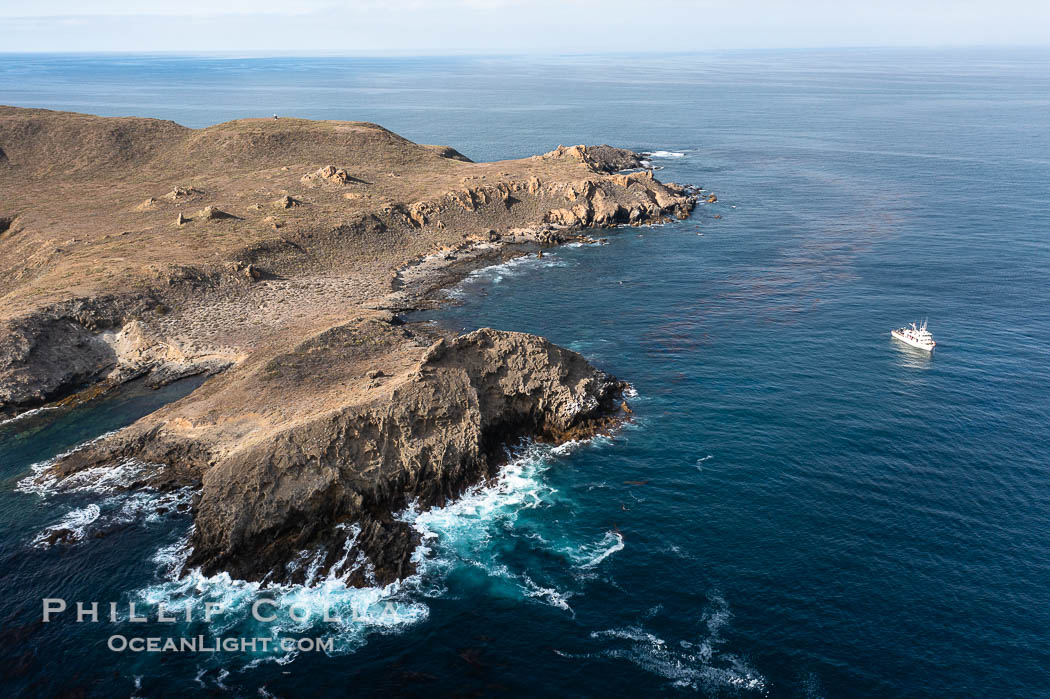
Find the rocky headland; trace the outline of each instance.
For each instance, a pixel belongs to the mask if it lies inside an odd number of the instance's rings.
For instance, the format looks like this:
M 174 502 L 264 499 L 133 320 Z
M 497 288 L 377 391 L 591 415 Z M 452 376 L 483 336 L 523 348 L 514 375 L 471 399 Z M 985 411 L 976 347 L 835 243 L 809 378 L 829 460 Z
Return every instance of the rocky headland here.
M 56 460 L 39 478 L 55 481 L 116 463 L 135 464 L 136 478 L 126 487 L 197 488 L 189 564 L 251 580 L 298 581 L 304 577 L 295 555 L 304 550 L 319 551 L 327 568 L 358 554 L 367 560 L 354 583 L 388 582 L 411 573 L 415 534 L 393 515 L 412 501 L 424 508 L 442 503 L 496 472 L 507 445 L 525 437 L 556 442 L 592 435 L 618 420 L 624 384 L 538 336 L 484 329 L 458 337 L 433 327 L 402 323 L 399 313 L 439 303 L 439 292 L 471 268 L 533 248 L 589 238 L 588 229 L 686 218 L 697 200 L 689 190 L 657 181 L 635 153 L 607 146 L 575 146 L 520 160 L 474 163 L 450 147 L 417 145 L 371 123 L 248 118 L 195 131 L 170 122 L 0 107 L 0 418 L 51 403 L 85 400 L 135 378 L 159 385 L 190 375 L 210 375 L 197 390 L 126 428 Z M 355 527 L 354 552 L 344 549 L 349 526 Z

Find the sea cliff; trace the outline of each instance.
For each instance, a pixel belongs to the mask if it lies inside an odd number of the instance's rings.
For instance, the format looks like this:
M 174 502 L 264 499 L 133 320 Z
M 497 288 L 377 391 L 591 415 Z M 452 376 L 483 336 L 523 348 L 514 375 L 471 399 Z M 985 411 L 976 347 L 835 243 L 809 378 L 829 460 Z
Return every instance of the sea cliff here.
M 496 471 L 506 446 L 522 438 L 559 441 L 591 435 L 616 421 L 624 385 L 574 354 L 535 336 L 485 329 L 461 336 L 402 322 L 399 313 L 438 303 L 437 292 L 473 267 L 533 248 L 589 238 L 590 229 L 684 218 L 697 200 L 686 188 L 657 181 L 635 153 L 607 146 L 563 148 L 522 160 L 475 164 L 450 147 L 417 145 L 371 123 L 246 119 L 197 130 L 149 119 L 115 119 L 0 106 L 0 414 L 12 414 L 56 401 L 82 401 L 134 378 L 158 385 L 198 373 L 211 376 L 199 389 L 121 431 L 58 459 L 38 477 L 56 482 L 109 464 L 134 464 L 133 488 L 195 488 L 191 564 L 251 580 L 300 581 L 299 551 L 321 551 L 325 567 L 337 566 L 350 555 L 365 557 L 359 584 L 390 581 L 411 572 L 414 533 L 394 516 L 411 501 L 423 508 L 443 503 Z M 350 551 L 345 531 L 355 530 Z

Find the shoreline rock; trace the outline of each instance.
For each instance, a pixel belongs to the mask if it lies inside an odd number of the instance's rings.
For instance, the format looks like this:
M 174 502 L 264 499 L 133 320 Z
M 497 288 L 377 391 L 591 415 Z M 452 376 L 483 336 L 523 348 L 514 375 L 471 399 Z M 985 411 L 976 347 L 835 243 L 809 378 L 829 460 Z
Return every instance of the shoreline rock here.
M 152 120 L 124 120 L 0 107 L 0 146 L 10 159 L 0 169 L 0 182 L 18 216 L 0 236 L 0 417 L 99 392 L 139 376 L 156 386 L 194 373 L 211 376 L 191 394 L 55 462 L 46 478 L 130 459 L 150 465 L 132 487 L 198 488 L 190 564 L 252 580 L 301 581 L 295 557 L 308 548 L 327 566 L 343 555 L 347 526 L 360 527 L 354 546 L 372 564 L 355 583 L 388 582 L 410 572 L 415 533 L 393 516 L 414 500 L 423 508 L 443 503 L 495 473 L 506 446 L 522 438 L 556 441 L 587 437 L 624 419 L 620 384 L 575 354 L 534 336 L 486 329 L 460 337 L 404 323 L 393 314 L 440 304 L 438 293 L 480 264 L 571 240 L 591 241 L 586 230 L 686 218 L 698 200 L 693 190 L 657 181 L 649 170 L 615 174 L 643 164 L 637 154 L 607 146 L 573 146 L 523 160 L 476 164 L 449 147 L 416 145 L 372 123 L 242 120 L 197 130 Z M 53 174 L 62 162 L 76 164 L 56 195 Z M 57 247 L 51 231 L 58 225 L 66 242 Z
M 524 438 L 557 443 L 593 436 L 626 417 L 621 394 L 627 385 L 593 367 L 581 356 L 533 335 L 484 329 L 456 337 L 442 337 L 427 348 L 411 329 L 390 329 L 386 332 L 412 343 L 412 352 L 392 339 L 366 352 L 400 352 L 411 360 L 392 372 L 372 370 L 345 383 L 346 403 L 293 422 L 238 427 L 239 444 L 231 445 L 226 425 L 199 421 L 181 425 L 173 415 L 202 412 L 189 407 L 203 399 L 193 394 L 124 429 L 57 460 L 46 475 L 64 478 L 84 470 L 132 459 L 150 465 L 137 484 L 167 490 L 188 486 L 199 487 L 188 565 L 210 575 L 224 570 L 237 578 L 285 583 L 302 582 L 305 570 L 287 567 L 307 549 L 326 571 L 345 554 L 345 526 L 362 527 L 350 557 L 360 552 L 371 564 L 371 579 L 357 578 L 355 584 L 385 584 L 414 572 L 408 557 L 418 543 L 413 529 L 393 516 L 413 502 L 422 509 L 446 503 L 474 484 L 494 476 L 504 460 L 504 449 Z M 328 363 L 378 331 L 359 326 L 335 328 L 296 349 L 277 364 L 295 363 L 283 376 L 271 365 L 260 370 L 275 376 L 273 391 L 289 383 L 315 383 L 316 364 Z M 222 421 L 238 421 L 237 414 L 226 414 Z

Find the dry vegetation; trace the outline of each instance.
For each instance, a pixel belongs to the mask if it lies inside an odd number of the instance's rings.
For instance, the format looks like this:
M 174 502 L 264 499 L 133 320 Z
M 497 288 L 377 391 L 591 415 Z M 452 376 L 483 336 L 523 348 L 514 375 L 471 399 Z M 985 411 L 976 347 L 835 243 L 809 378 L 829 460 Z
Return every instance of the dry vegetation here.
M 249 577 L 278 568 L 295 547 L 322 540 L 341 517 L 372 522 L 362 545 L 391 577 L 403 573 L 411 535 L 388 518 L 413 493 L 435 503 L 490 471 L 489 448 L 519 433 L 562 438 L 603 425 L 618 385 L 577 356 L 528 336 L 492 332 L 438 346 L 435 332 L 401 326 L 394 313 L 432 301 L 434 291 L 456 277 L 458 263 L 506 254 L 520 244 L 549 245 L 583 234 L 583 229 L 687 217 L 696 199 L 684 189 L 656 181 L 650 171 L 615 173 L 639 165 L 637 155 L 607 146 L 564 148 L 518 161 L 473 163 L 449 147 L 416 145 L 372 123 L 249 118 L 194 131 L 170 122 L 0 107 L 0 415 L 144 375 L 157 384 L 204 371 L 215 375 L 193 393 L 56 466 L 63 473 L 131 456 L 159 465 L 150 480 L 157 486 L 193 484 L 202 487 L 195 547 L 205 565 L 232 565 Z

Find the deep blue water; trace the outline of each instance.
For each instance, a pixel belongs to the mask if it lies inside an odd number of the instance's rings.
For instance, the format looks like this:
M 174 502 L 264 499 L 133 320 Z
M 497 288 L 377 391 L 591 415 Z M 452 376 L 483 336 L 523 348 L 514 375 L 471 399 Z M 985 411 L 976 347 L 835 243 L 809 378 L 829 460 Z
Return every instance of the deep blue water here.
M 1050 246 L 1050 52 L 868 50 L 565 58 L 327 59 L 0 56 L 0 102 L 117 115 L 157 116 L 197 127 L 231 118 L 272 114 L 376 121 L 416 141 L 450 144 L 476 160 L 527 156 L 563 144 L 604 142 L 669 155 L 652 159 L 663 179 L 706 186 L 719 197 L 683 223 L 609 232 L 606 245 L 563 248 L 476 273 L 452 292 L 458 304 L 422 318 L 466 329 L 485 326 L 541 333 L 633 384 L 635 421 L 613 437 L 561 450 L 530 448 L 518 454 L 499 485 L 415 520 L 431 537 L 422 575 L 394 590 L 351 591 L 332 581 L 277 593 L 284 611 L 294 602 L 363 610 L 365 622 L 258 627 L 245 610 L 262 593 L 222 578 L 173 582 L 166 572 L 190 521 L 111 493 L 42 496 L 16 489 L 33 464 L 135 418 L 192 386 L 117 396 L 87 408 L 51 413 L 0 426 L 0 679 L 12 693 L 31 695 L 83 688 L 92 696 L 216 693 L 221 695 L 690 694 L 790 697 L 1050 696 Z M 110 634 L 172 635 L 171 625 L 37 623 L 44 596 L 89 600 L 226 600 L 233 610 L 215 623 L 178 623 L 175 634 L 323 636 L 335 641 L 333 654 L 116 654 L 105 647 Z M 939 344 L 932 358 L 895 344 L 888 330 L 925 315 Z M 32 542 L 47 527 L 72 516 L 83 522 L 84 542 L 42 549 Z

